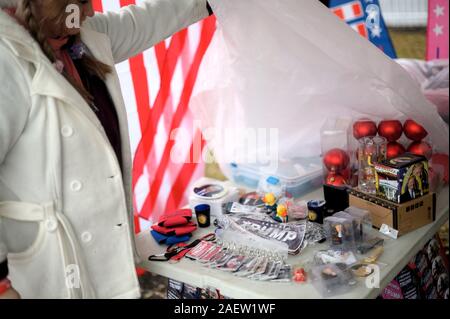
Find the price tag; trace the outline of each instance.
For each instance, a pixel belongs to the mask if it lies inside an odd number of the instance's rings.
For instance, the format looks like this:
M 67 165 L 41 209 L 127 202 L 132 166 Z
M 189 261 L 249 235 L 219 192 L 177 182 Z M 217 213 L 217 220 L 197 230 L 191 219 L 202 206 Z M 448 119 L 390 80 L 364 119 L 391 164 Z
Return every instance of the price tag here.
M 379 232 L 385 235 L 394 239 L 397 239 L 398 235 L 398 230 L 392 229 L 394 228 L 387 226 L 389 225 L 383 224 L 380 228 Z

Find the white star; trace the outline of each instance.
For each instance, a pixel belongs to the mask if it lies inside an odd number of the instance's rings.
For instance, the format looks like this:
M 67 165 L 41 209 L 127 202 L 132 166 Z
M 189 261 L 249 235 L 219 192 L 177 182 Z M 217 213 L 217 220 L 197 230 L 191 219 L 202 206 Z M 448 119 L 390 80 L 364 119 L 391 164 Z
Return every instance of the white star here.
M 371 36 L 375 38 L 375 37 L 377 38 L 381 37 L 381 35 L 382 29 L 378 26 L 374 26 L 374 27 L 370 29 L 371 33 Z
M 433 31 L 437 37 L 438 36 L 443 35 L 443 26 L 436 24 L 435 29 L 434 27 Z
M 436 5 L 435 9 L 433 10 L 436 16 L 436 17 L 443 16 L 444 14 L 444 7 L 442 6 Z

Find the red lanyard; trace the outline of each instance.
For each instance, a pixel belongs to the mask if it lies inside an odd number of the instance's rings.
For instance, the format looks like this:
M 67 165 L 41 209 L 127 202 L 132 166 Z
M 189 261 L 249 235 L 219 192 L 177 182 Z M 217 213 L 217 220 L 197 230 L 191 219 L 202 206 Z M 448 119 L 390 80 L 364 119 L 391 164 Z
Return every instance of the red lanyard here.
M 181 243 L 170 246 L 167 248 L 166 253 L 157 255 L 152 255 L 147 259 L 150 261 L 168 261 L 174 263 L 178 262 L 192 249 L 197 246 L 200 242 L 205 241 L 215 241 L 215 233 L 211 233 L 201 238 L 196 240 L 189 244 Z

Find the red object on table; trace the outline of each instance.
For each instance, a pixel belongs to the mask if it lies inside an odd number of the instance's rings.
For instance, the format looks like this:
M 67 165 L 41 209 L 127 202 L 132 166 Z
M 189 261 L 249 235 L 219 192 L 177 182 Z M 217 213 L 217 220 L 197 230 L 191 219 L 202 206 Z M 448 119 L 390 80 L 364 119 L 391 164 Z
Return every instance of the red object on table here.
M 378 134 L 383 137 L 385 137 L 388 141 L 389 142 L 393 142 L 398 140 L 401 136 L 403 132 L 403 126 L 401 122 L 397 120 L 384 120 L 379 123 L 378 128 Z
M 326 179 L 326 184 L 339 187 L 337 186 L 343 186 L 347 184 L 347 182 L 345 178 L 342 175 L 332 172 L 330 173 L 329 173 Z
M 428 159 L 430 159 L 432 155 L 432 149 L 431 145 L 426 142 L 422 141 L 420 142 L 414 142 L 410 144 L 407 150 L 409 152 L 413 154 L 418 155 L 424 156 Z
M 338 172 L 344 170 L 349 165 L 350 159 L 348 155 L 344 150 L 337 148 L 333 149 L 332 149 L 326 153 L 323 160 L 324 164 L 330 172 Z
M 356 122 L 355 122 L 353 126 L 353 136 L 357 139 L 358 139 L 369 136 L 376 136 L 377 134 L 377 128 L 376 123 L 370 120 L 360 120 Z
M 409 119 L 409 120 L 405 121 L 403 128 L 405 135 L 410 139 L 417 142 L 423 140 L 428 134 L 424 127 L 419 124 L 413 120 Z
M 405 147 L 401 144 L 397 142 L 389 142 L 387 145 L 387 151 L 386 153 L 387 159 L 390 159 L 401 155 L 406 152 L 406 151 Z
M 296 282 L 306 282 L 307 280 L 307 278 L 305 270 L 302 268 L 300 269 L 295 270 L 293 277 L 293 280 Z

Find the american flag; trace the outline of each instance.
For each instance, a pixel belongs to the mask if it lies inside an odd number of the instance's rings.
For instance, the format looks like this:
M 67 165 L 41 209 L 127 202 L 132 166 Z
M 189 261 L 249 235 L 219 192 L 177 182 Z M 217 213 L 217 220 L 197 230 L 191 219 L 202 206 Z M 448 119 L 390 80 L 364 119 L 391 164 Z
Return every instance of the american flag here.
M 188 107 L 202 60 L 215 32 L 215 17 L 210 17 L 183 30 L 146 51 L 116 66 L 119 76 L 129 119 L 132 151 L 134 155 L 133 172 L 133 193 L 136 229 L 138 231 L 156 219 L 164 212 L 179 208 L 187 203 L 187 191 L 191 182 L 203 175 L 204 167 L 199 158 L 205 145 L 201 132 L 194 127 L 193 117 Z M 138 4 L 144 0 L 93 0 L 94 9 L 99 12 L 117 11 L 124 6 Z
M 449 59 L 449 0 L 429 0 L 428 4 L 429 6 L 427 40 L 427 60 L 442 59 Z

